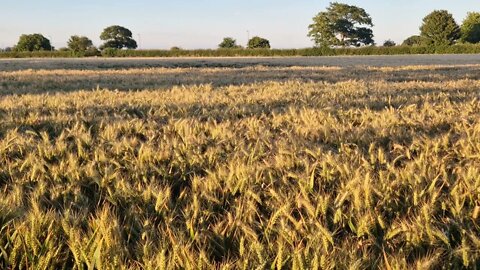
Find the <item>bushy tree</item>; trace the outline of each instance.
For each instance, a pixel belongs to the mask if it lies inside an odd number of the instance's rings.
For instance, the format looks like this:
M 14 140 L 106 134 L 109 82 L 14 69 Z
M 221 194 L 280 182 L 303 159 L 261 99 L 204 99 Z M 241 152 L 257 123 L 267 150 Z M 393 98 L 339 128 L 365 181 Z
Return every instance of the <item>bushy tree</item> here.
M 422 26 L 420 28 L 421 36 L 428 39 L 432 41 L 434 45 L 449 45 L 453 44 L 456 40 L 460 38 L 460 29 L 453 17 L 448 11 L 444 10 L 435 10 L 424 18 Z
M 74 35 L 75 36 L 71 36 L 71 37 L 67 43 L 69 49 L 75 52 L 84 52 L 92 48 L 93 46 L 93 42 L 89 38 L 84 36 L 80 36 Z
M 15 48 L 16 51 L 39 51 L 46 50 L 48 51 L 53 49 L 50 42 L 47 38 L 40 34 L 31 34 L 27 35 L 25 34 L 20 36 L 19 40 Z
M 396 46 L 396 43 L 392 40 L 388 39 L 390 40 L 386 40 L 383 44 L 384 47 L 392 47 Z
M 432 44 L 432 42 L 430 39 L 417 35 L 413 35 L 404 40 L 402 44 L 404 46 L 427 46 Z
M 132 32 L 128 29 L 121 26 L 115 25 L 105 28 L 100 37 L 105 43 L 99 48 L 103 49 L 107 48 L 120 49 L 126 48 L 131 49 L 137 49 L 137 43 L 132 37 Z
M 251 49 L 255 49 L 260 48 L 269 49 L 271 48 L 269 40 L 256 36 L 255 36 L 248 41 L 248 48 Z
M 236 40 L 230 37 L 225 37 L 222 42 L 218 45 L 219 48 L 226 49 L 232 49 L 241 47 L 236 43 Z
M 373 32 L 371 28 L 373 25 L 370 15 L 362 8 L 341 3 L 334 2 L 330 4 L 326 11 L 318 13 L 313 19 L 313 23 L 309 27 L 309 32 L 308 36 L 312 38 L 316 46 L 353 46 L 370 45 L 374 43 L 373 38 Z
M 461 37 L 462 41 L 472 43 L 479 43 L 480 41 L 480 13 L 478 12 L 469 12 L 465 20 L 463 22 L 461 28 Z

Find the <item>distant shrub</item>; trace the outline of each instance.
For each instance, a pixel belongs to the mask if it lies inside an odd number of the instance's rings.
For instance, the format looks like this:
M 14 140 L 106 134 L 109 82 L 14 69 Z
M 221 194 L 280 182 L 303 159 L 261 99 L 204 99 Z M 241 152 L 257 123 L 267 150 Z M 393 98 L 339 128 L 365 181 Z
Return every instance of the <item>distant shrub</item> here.
M 104 48 L 101 52 L 101 56 L 106 57 L 114 57 L 118 56 L 118 52 L 122 50 L 120 50 L 115 48 Z
M 402 45 L 407 46 L 429 46 L 433 44 L 433 41 L 430 39 L 422 36 L 416 35 L 414 35 L 409 37 L 403 41 Z
M 0 58 L 67 58 L 76 57 L 69 51 L 42 51 L 24 52 L 14 51 L 10 51 L 8 52 L 0 52 Z
M 383 44 L 384 47 L 392 47 L 396 46 L 396 43 L 392 40 L 386 40 Z

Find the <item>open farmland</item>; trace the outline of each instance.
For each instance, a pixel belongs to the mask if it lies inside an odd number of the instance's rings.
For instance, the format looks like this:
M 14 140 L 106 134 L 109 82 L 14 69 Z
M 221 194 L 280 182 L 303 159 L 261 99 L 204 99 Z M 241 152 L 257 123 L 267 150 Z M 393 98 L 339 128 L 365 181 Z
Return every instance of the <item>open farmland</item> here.
M 351 64 L 343 58 L 328 58 L 328 63 L 297 59 L 278 64 L 263 59 L 253 62 L 229 59 L 227 63 L 205 64 L 204 60 L 167 60 L 123 60 L 0 60 L 0 268 L 5 269 L 306 269 L 472 269 L 480 267 L 480 65 L 477 58 L 448 56 L 422 61 L 409 58 L 383 58 L 375 63 L 354 58 Z
M 174 57 L 162 58 L 142 58 L 138 57 L 132 58 L 31 58 L 17 59 L 0 59 L 0 71 L 31 69 L 84 69 L 91 70 L 114 69 L 139 68 L 181 68 L 232 67 L 238 68 L 258 65 L 267 66 L 285 67 L 300 66 L 324 66 L 347 67 L 365 66 L 390 67 L 428 65 L 468 65 L 480 63 L 480 54 L 452 54 L 450 55 L 391 55 L 387 56 L 383 55 L 359 56 L 293 57 L 190 57 L 178 58 Z

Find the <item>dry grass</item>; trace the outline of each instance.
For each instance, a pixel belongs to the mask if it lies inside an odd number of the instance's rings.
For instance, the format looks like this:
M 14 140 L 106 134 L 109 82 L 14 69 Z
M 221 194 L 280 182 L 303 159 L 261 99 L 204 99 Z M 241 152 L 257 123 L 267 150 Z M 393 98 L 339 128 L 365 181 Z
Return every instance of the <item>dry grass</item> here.
M 307 68 L 175 69 L 80 71 L 33 71 L 3 72 L 0 76 L 3 87 L 0 93 L 0 238 L 0 268 L 43 269 L 267 269 L 427 269 L 478 268 L 480 263 L 480 83 L 477 77 L 478 66 L 441 67 L 361 68 Z M 111 89 L 135 89 L 139 91 L 117 91 L 100 88 L 92 91 L 91 80 L 95 76 Z
M 55 69 L 34 70 L 30 69 L 0 72 L 0 95 L 66 92 L 79 90 L 106 89 L 126 91 L 131 90 L 151 90 L 168 89 L 177 85 L 192 86 L 203 84 L 210 84 L 215 87 L 267 82 L 271 81 L 282 82 L 294 81 L 309 82 L 316 82 L 320 81 L 333 83 L 351 80 L 400 82 L 411 81 L 436 82 L 462 80 L 468 79 L 473 80 L 480 80 L 480 65 L 464 65 L 462 66 L 417 66 L 395 67 L 274 67 L 257 66 L 240 68 L 161 68 L 141 69 L 137 68 L 119 69 L 93 70 L 74 69 L 64 70 Z

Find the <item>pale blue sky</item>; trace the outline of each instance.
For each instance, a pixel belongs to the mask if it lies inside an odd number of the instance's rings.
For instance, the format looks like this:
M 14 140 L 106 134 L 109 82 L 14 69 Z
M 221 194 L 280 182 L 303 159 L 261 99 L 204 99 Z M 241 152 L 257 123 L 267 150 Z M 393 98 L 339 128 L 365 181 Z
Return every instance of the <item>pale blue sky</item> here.
M 140 0 L 132 1 L 110 0 L 80 0 L 76 1 L 66 0 L 0 0 L 0 47 L 10 46 L 16 43 L 21 33 L 41 33 L 51 38 L 55 47 L 63 47 L 70 36 L 74 34 L 86 35 L 92 39 L 96 45 L 100 44 L 99 35 L 104 27 L 114 24 L 122 25 L 132 30 L 141 48 L 169 48 L 173 46 L 179 46 L 183 48 L 215 48 L 222 38 L 228 36 L 236 38 L 241 45 L 246 44 L 248 29 L 251 36 L 258 35 L 269 39 L 274 48 L 297 48 L 313 46 L 306 35 L 313 16 L 324 9 L 330 1 L 306 0 L 180 0 L 173 1 L 161 0 Z M 479 0 L 351 0 L 342 2 L 364 7 L 373 18 L 375 39 L 378 44 L 389 38 L 399 42 L 411 35 L 418 33 L 422 18 L 434 9 L 448 9 L 460 24 L 468 11 L 480 11 Z

